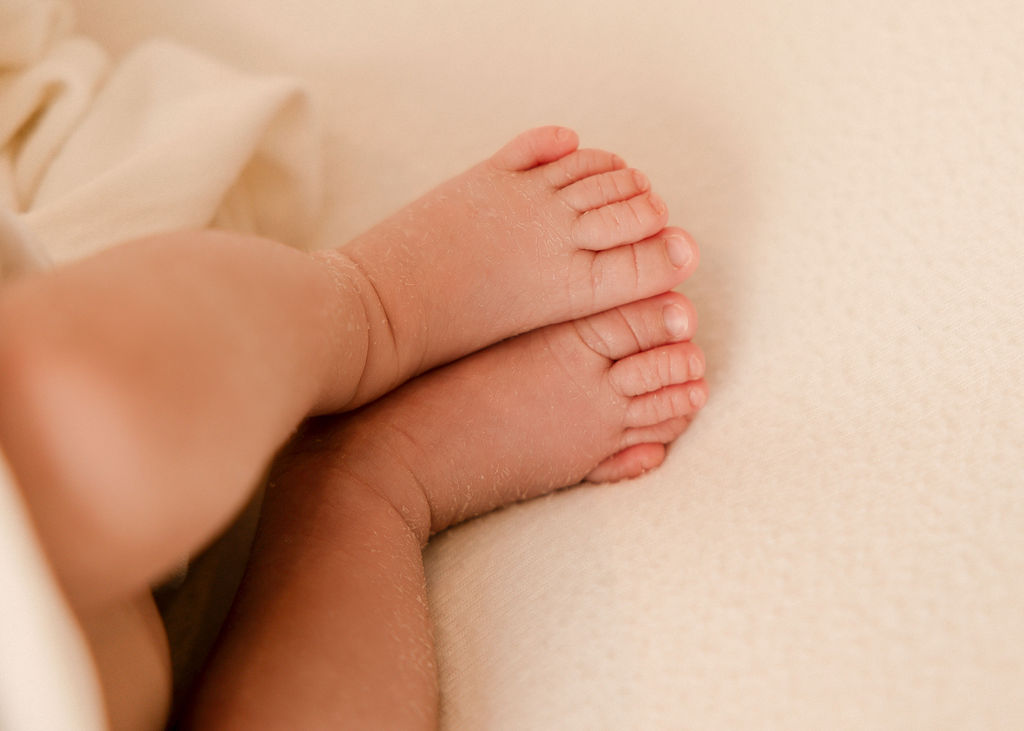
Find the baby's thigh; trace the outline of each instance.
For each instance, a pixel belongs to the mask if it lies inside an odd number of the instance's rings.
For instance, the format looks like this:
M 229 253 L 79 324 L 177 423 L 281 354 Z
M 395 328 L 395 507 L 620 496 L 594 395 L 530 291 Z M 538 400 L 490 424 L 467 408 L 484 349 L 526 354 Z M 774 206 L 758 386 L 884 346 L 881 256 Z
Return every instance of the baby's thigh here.
M 79 616 L 82 626 L 90 645 L 100 678 L 111 729 L 162 729 L 170 707 L 172 681 L 170 656 L 165 630 L 152 595 L 146 591 L 133 600 L 95 610 L 87 616 Z

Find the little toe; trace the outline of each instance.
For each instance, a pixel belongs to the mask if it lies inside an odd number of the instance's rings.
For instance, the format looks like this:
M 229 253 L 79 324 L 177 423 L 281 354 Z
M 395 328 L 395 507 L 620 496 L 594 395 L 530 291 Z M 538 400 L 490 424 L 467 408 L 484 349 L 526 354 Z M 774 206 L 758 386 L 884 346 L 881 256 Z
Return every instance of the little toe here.
M 573 230 L 573 240 L 581 248 L 592 250 L 602 250 L 638 241 L 654 234 L 664 227 L 668 218 L 668 210 L 663 200 L 656 193 L 648 192 L 626 199 L 586 211 L 575 220 Z
M 684 230 L 675 227 L 665 229 L 656 235 L 642 241 L 597 252 L 582 251 L 578 253 L 574 282 L 584 281 L 593 284 L 590 289 L 579 287 L 579 309 L 581 313 L 605 310 L 629 301 L 648 297 L 674 288 L 693 272 L 699 262 L 699 253 L 696 245 Z
M 707 384 L 702 379 L 681 384 L 672 385 L 633 398 L 627 407 L 625 421 L 626 427 L 642 427 L 660 423 L 675 418 L 690 415 L 702 408 L 707 400 Z
M 541 168 L 545 177 L 550 185 L 560 189 L 590 176 L 621 169 L 626 167 L 625 163 L 619 156 L 607 151 L 595 149 L 579 149 Z
M 641 171 L 633 169 L 622 169 L 587 177 L 562 189 L 559 194 L 566 203 L 578 212 L 583 212 L 613 203 L 627 200 L 647 191 L 650 189 L 650 181 Z
M 696 313 L 692 304 L 682 295 L 676 292 L 667 292 L 651 298 L 621 306 L 574 322 L 578 334 L 591 350 L 607 358 L 617 361 L 667 343 L 690 339 L 696 327 Z
M 597 483 L 606 482 L 614 482 L 635 477 L 659 466 L 665 458 L 665 446 L 661 443 L 648 443 L 629 447 L 604 460 L 583 479 L 589 482 Z
M 579 141 L 578 136 L 572 129 L 556 126 L 547 126 L 529 130 L 517 136 L 492 156 L 491 161 L 495 166 L 508 171 L 523 171 L 561 159 L 578 148 Z
M 699 347 L 692 343 L 684 342 L 655 348 L 623 359 L 613 365 L 609 372 L 609 382 L 621 395 L 631 397 L 651 393 L 668 386 L 682 384 L 702 378 L 705 370 L 705 363 L 703 354 Z

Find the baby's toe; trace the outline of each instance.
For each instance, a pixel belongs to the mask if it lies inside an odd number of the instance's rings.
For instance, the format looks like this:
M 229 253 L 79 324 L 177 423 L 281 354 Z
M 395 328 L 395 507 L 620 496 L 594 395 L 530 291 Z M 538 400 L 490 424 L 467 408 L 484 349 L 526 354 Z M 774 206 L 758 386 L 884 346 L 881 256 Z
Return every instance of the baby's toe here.
M 597 252 L 582 251 L 576 253 L 574 280 L 589 285 L 573 287 L 573 295 L 579 300 L 572 305 L 582 314 L 614 307 L 625 301 L 637 300 L 672 289 L 689 276 L 696 268 L 699 258 L 697 246 L 685 231 L 675 227 L 662 230 L 656 235 L 642 241 Z
M 585 477 L 586 481 L 597 483 L 604 482 L 612 482 L 632 478 L 657 467 L 663 462 L 665 455 L 665 447 L 663 443 L 646 443 L 629 447 L 604 460 Z
M 680 384 L 668 385 L 658 390 L 632 398 L 626 410 L 624 423 L 628 427 L 643 427 L 658 424 L 672 419 L 691 415 L 703 407 L 707 400 L 708 393 L 706 381 L 697 380 Z
M 620 448 L 624 449 L 632 446 L 653 443 L 669 444 L 683 434 L 692 422 L 694 415 L 690 414 L 685 416 L 671 418 L 663 422 L 650 426 L 630 428 L 623 433 Z
M 540 169 L 548 183 L 555 188 L 561 189 L 585 178 L 603 173 L 625 168 L 625 162 L 617 155 L 603 150 L 593 149 L 581 149 L 565 156 L 547 165 Z
M 559 191 L 559 196 L 570 206 L 578 212 L 583 212 L 613 203 L 628 200 L 650 189 L 650 182 L 642 172 L 634 169 L 622 169 L 591 176 L 576 182 Z
M 588 210 L 579 215 L 573 223 L 572 240 L 579 248 L 598 251 L 639 241 L 658 232 L 667 224 L 668 210 L 663 200 L 655 192 L 645 192 L 631 198 Z
M 574 322 L 578 335 L 590 349 L 606 358 L 620 362 L 613 367 L 611 373 L 615 374 L 621 366 L 624 379 L 626 370 L 632 359 L 621 360 L 638 353 L 672 342 L 687 340 L 692 337 L 696 327 L 696 313 L 692 304 L 682 295 L 676 292 L 667 292 L 660 295 L 626 305 Z
M 614 364 L 609 373 L 609 382 L 621 395 L 632 397 L 652 393 L 671 385 L 685 384 L 703 377 L 705 368 L 704 356 L 699 347 L 692 343 L 684 342 L 655 348 L 621 360 Z
M 556 126 L 547 126 L 529 130 L 517 136 L 492 156 L 491 163 L 501 169 L 509 171 L 523 171 L 561 159 L 578 148 L 579 140 L 578 136 L 572 129 Z

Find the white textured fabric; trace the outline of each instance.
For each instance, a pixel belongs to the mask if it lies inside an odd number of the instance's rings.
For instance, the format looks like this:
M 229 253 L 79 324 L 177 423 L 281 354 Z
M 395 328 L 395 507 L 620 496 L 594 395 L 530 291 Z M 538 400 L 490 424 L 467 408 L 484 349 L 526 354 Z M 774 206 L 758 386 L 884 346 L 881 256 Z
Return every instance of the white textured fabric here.
M 4 588 L 0 593 L 0 728 L 21 731 L 75 729 L 83 731 L 97 731 L 107 726 L 99 689 L 83 637 L 60 592 L 31 526 L 31 521 L 3 456 L 0 451 L 0 579 Z
M 142 43 L 115 62 L 97 41 L 76 34 L 71 6 L 47 0 L 0 0 L 0 281 L 83 256 L 128 239 L 174 229 L 218 226 L 253 232 L 303 246 L 321 205 L 320 137 L 307 94 L 299 84 L 282 76 L 243 74 L 183 46 L 167 42 Z M 95 729 L 105 724 L 97 683 L 80 633 L 52 577 L 6 465 L 0 460 L 0 623 L 0 729 Z
M 304 245 L 321 204 L 320 139 L 308 94 L 293 80 L 282 76 L 244 74 L 182 45 L 155 40 L 137 45 L 115 63 L 95 40 L 74 34 L 71 8 L 60 2 L 1 0 L 0 15 L 0 205 L 15 211 L 42 251 L 35 253 L 58 263 L 84 256 L 121 241 L 171 229 L 217 226 L 258 233 L 295 245 Z
M 1024 257 L 1021 247 L 1024 153 L 1024 5 L 1006 0 L 949 3 L 915 0 L 848 3 L 644 0 L 637 2 L 380 3 L 205 0 L 79 0 L 81 24 L 120 59 L 147 37 L 164 36 L 253 71 L 301 74 L 320 91 L 328 111 L 328 219 L 316 233 L 320 244 L 341 242 L 433 183 L 480 158 L 521 128 L 549 121 L 576 126 L 587 144 L 610 147 L 647 172 L 680 223 L 703 244 L 702 268 L 683 289 L 698 305 L 712 391 L 710 404 L 661 469 L 633 483 L 573 490 L 489 516 L 443 535 L 428 551 L 429 581 L 441 663 L 445 727 L 454 729 L 737 728 L 1020 728 L 1024 723 L 1024 401 Z

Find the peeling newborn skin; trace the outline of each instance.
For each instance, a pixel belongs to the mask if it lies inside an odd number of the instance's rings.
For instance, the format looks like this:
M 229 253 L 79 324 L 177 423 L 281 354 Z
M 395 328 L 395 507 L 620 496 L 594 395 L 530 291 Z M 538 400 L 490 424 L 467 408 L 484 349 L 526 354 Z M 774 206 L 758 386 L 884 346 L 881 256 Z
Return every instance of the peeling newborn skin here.
M 579 149 L 576 133 L 561 127 L 543 127 L 519 135 L 489 159 L 441 185 L 342 248 L 319 254 L 321 261 L 361 291 L 370 334 L 365 376 L 347 407 L 361 405 L 419 373 L 509 337 L 544 326 L 586 316 L 670 290 L 688 276 L 696 266 L 695 246 L 682 229 L 666 229 L 667 207 L 641 172 L 627 168 L 621 158 L 603 150 Z
M 319 460 L 357 484 L 370 485 L 389 500 L 424 544 L 431 534 L 492 509 L 585 480 L 602 483 L 633 477 L 662 464 L 666 444 L 680 435 L 707 400 L 703 353 L 691 340 L 697 325 L 693 306 L 682 294 L 670 292 L 582 319 L 554 325 L 515 337 L 416 379 L 351 416 L 323 420 L 303 441 L 303 451 L 283 456 L 281 470 L 288 473 L 297 461 L 310 458 L 309 444 Z M 351 489 L 342 476 L 336 489 Z M 458 455 L 452 456 L 452 445 L 459 445 Z

